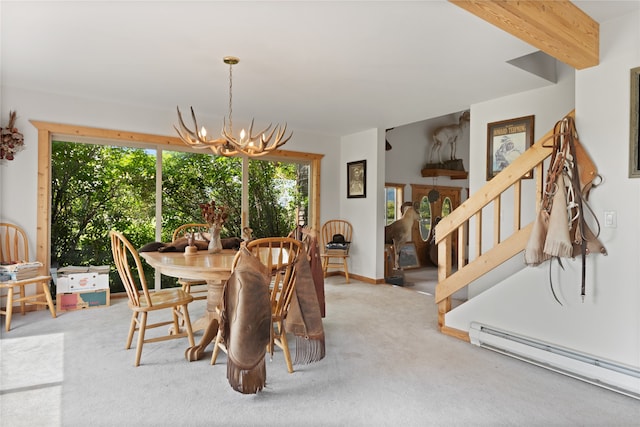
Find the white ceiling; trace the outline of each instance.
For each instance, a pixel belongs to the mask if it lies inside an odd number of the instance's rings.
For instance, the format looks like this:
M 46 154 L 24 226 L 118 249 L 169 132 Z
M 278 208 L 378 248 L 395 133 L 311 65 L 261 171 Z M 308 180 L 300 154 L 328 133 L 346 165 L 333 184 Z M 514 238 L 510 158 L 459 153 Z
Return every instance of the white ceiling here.
M 506 63 L 511 59 L 531 53 L 536 49 L 446 1 L 253 1 L 176 1 L 0 1 L 1 25 L 1 76 L 3 85 L 151 108 L 163 112 L 194 107 L 199 116 L 220 118 L 228 113 L 228 66 L 221 61 L 226 54 L 240 57 L 241 61 L 233 70 L 233 117 L 237 122 L 255 117 L 257 126 L 286 121 L 290 128 L 340 136 L 372 128 L 389 128 L 463 110 L 478 102 L 547 85 L 551 83 Z M 640 1 L 574 1 L 583 10 L 599 23 L 640 8 Z M 167 123 L 168 133 L 174 123 Z

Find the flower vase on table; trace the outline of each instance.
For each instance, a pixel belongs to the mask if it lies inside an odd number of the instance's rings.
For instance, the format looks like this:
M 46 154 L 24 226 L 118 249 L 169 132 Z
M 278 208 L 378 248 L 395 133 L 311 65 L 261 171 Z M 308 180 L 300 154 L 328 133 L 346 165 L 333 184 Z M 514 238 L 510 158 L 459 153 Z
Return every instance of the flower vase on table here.
M 210 239 L 208 247 L 208 253 L 219 253 L 222 249 L 222 244 L 220 234 L 221 230 L 221 226 L 217 224 L 213 224 L 209 229 L 210 233 Z
M 200 206 L 202 216 L 209 226 L 210 235 L 210 239 L 208 247 L 208 253 L 217 253 L 222 251 L 222 244 L 220 234 L 228 215 L 225 206 L 215 204 L 217 203 L 213 200 L 208 203 L 201 203 Z

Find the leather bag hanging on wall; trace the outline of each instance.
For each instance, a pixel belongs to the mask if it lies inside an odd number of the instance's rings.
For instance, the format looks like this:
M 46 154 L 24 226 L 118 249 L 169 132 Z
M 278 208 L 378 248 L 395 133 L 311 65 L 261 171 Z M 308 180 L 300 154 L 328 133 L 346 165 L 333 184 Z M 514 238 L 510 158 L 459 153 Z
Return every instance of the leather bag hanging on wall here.
M 595 181 L 599 176 L 595 164 L 582 145 L 579 140 L 573 117 L 568 116 L 557 122 L 554 128 L 552 152 L 550 164 L 546 176 L 546 182 L 540 208 L 536 217 L 530 237 L 525 248 L 524 258 L 527 265 L 536 266 L 549 259 L 574 258 L 581 255 L 582 265 L 581 295 L 584 301 L 586 283 L 586 255 L 590 253 L 600 253 L 607 256 L 606 250 L 598 238 L 599 226 L 597 219 L 587 202 L 590 190 L 596 186 Z M 587 213 L 598 231 L 593 231 L 586 218 Z M 554 291 L 554 297 L 560 303 Z

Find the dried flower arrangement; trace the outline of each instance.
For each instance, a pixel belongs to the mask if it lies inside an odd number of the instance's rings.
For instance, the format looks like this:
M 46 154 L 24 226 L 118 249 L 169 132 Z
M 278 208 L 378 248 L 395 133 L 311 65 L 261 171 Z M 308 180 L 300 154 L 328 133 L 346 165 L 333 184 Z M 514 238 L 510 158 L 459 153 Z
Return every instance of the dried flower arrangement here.
M 10 119 L 7 126 L 1 129 L 0 152 L 0 160 L 6 159 L 7 160 L 13 160 L 16 152 L 23 148 L 24 138 L 22 134 L 14 127 L 17 116 L 15 111 L 10 111 Z
M 228 216 L 225 206 L 221 205 L 216 205 L 215 199 L 208 203 L 200 203 L 200 208 L 202 216 L 206 223 L 211 227 L 215 225 L 221 227 L 225 222 Z

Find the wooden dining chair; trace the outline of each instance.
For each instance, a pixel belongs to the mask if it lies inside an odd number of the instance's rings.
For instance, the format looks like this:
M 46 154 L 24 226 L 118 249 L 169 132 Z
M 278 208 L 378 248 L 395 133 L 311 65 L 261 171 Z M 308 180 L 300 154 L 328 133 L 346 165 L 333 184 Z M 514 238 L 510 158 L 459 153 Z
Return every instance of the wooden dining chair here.
M 322 227 L 321 232 L 321 252 L 322 265 L 325 277 L 326 277 L 329 268 L 341 269 L 344 273 L 347 283 L 349 283 L 349 274 L 347 261 L 349 257 L 349 250 L 351 245 L 353 234 L 353 227 L 349 221 L 337 219 L 327 221 Z M 340 235 L 344 239 L 338 239 Z M 334 241 L 337 239 L 342 241 Z
M 271 276 L 270 289 L 270 295 L 272 327 L 270 333 L 270 341 L 266 350 L 273 356 L 274 346 L 278 346 L 283 351 L 288 372 L 293 373 L 293 366 L 286 333 L 286 319 L 295 286 L 295 264 L 298 256 L 305 253 L 302 249 L 301 241 L 287 237 L 272 237 L 253 240 L 247 243 L 246 247 L 267 269 Z M 211 360 L 211 364 L 214 365 L 220 349 L 226 352 L 226 348 L 222 342 L 222 331 L 218 331 Z
M 21 315 L 25 314 L 27 305 L 42 305 L 47 306 L 53 318 L 57 317 L 50 291 L 49 285 L 51 280 L 51 276 L 47 275 L 38 274 L 33 277 L 19 280 L 12 280 L 0 281 L 0 290 L 6 290 L 6 306 L 5 310 L 0 310 L 0 314 L 6 315 L 6 321 L 5 328 L 7 332 L 10 330 L 14 303 L 19 303 Z M 18 262 L 29 262 L 29 255 L 28 240 L 24 229 L 14 224 L 8 223 L 0 223 L 0 262 L 4 264 L 10 264 Z M 36 285 L 35 292 L 27 295 L 26 287 L 30 285 Z M 17 287 L 19 292 L 14 292 Z
M 172 243 L 188 234 L 195 233 L 197 238 L 199 234 L 202 240 L 209 236 L 209 226 L 205 223 L 187 223 L 189 224 L 184 224 L 175 229 L 172 236 Z M 192 290 L 192 286 L 199 286 L 208 284 L 203 280 L 183 278 L 178 278 L 178 282 L 184 291 L 194 296 L 194 300 L 207 300 L 207 288 L 202 289 Z
M 175 288 L 152 292 L 148 289 L 141 261 L 136 250 L 121 232 L 111 231 L 110 236 L 113 256 L 116 267 L 125 288 L 129 300 L 128 304 L 132 312 L 131 321 L 126 344 L 126 349 L 130 348 L 135 332 L 138 331 L 138 339 L 134 366 L 139 366 L 143 345 L 148 343 L 187 337 L 191 348 L 195 345 L 193 333 L 187 305 L 193 301 L 193 297 L 180 288 Z M 172 310 L 172 320 L 155 322 L 157 323 L 147 324 L 148 313 L 160 310 Z M 145 339 L 147 329 L 157 328 L 166 325 L 172 325 L 167 335 L 163 335 Z M 184 324 L 185 330 L 180 329 L 181 320 Z

